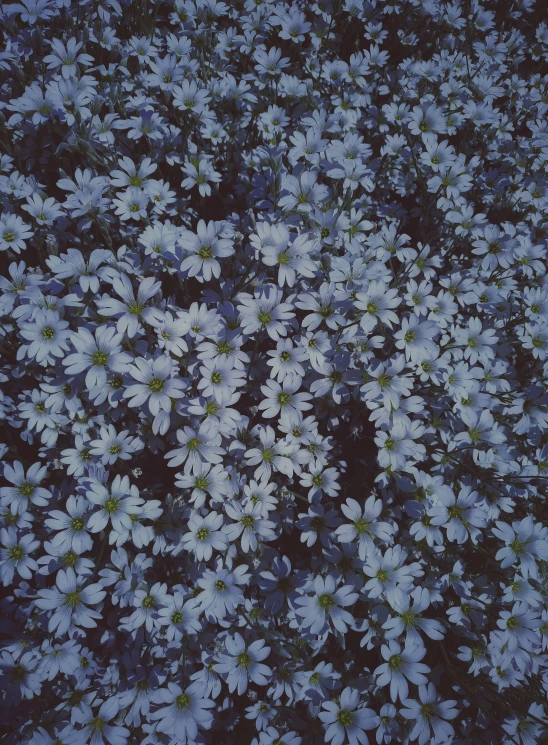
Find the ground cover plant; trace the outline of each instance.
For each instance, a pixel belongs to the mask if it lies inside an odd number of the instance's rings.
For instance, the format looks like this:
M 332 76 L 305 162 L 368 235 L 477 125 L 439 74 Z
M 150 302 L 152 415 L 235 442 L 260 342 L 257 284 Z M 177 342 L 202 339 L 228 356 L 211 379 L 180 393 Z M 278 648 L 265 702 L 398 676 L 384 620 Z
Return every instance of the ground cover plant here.
M 426 745 L 532 745 L 547 741 L 548 643 L 548 278 L 548 25 L 534 0 L 365 0 L 281 1 L 25 0 L 1 5 L 0 116 L 0 729 L 9 745 L 343 745 L 396 743 Z

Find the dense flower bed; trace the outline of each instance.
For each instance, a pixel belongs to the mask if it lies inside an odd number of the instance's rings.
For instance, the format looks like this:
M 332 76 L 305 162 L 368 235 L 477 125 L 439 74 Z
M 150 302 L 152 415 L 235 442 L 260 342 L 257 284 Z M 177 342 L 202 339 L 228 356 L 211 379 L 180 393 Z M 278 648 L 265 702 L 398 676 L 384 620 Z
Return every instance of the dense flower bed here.
M 0 54 L 0 507 L 0 672 L 4 742 L 31 745 L 288 745 L 381 743 L 531 745 L 547 738 L 548 648 L 548 281 L 546 272 L 548 225 L 548 27 L 533 0 L 441 2 L 437 0 L 239 0 L 224 3 L 213 0 L 25 0 L 0 8 L 5 45 Z

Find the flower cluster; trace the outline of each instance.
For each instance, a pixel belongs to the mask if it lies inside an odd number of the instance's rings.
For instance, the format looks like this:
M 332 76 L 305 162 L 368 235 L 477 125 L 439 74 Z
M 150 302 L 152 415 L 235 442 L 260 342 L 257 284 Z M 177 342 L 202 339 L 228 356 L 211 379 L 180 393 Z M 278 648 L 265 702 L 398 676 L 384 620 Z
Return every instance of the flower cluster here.
M 548 179 L 548 24 L 539 20 L 540 0 L 167 0 L 24 0 L 0 6 L 5 45 L 0 53 L 0 508 L 0 692 L 7 745 L 384 745 L 536 745 L 548 737 Z

